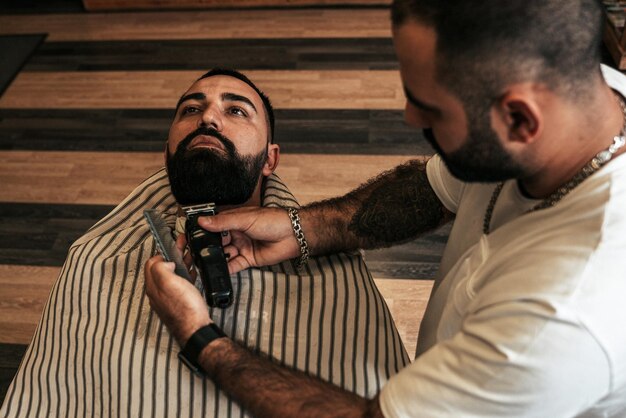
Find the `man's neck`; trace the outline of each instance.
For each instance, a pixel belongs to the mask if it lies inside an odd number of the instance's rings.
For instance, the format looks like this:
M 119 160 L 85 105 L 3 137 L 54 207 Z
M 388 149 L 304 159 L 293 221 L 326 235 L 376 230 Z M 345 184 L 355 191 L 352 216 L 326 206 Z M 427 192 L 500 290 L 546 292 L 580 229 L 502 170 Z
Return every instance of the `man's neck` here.
M 613 92 L 608 86 L 604 86 L 589 103 L 584 109 L 576 111 L 574 107 L 566 107 L 563 111 L 572 110 L 562 117 L 562 125 L 552 137 L 543 139 L 552 142 L 543 144 L 544 156 L 544 164 L 533 176 L 519 180 L 520 187 L 531 197 L 538 198 L 544 198 L 549 196 L 573 177 L 599 152 L 607 149 L 613 142 L 613 138 L 621 133 L 624 123 L 624 116 L 621 108 Z M 622 147 L 615 156 L 625 151 Z

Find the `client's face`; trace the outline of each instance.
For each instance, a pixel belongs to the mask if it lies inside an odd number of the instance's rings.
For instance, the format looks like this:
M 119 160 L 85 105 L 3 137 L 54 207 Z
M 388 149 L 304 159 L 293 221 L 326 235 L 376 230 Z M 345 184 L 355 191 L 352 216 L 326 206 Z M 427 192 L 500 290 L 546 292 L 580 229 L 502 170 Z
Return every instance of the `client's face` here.
M 251 197 L 259 183 L 267 158 L 267 126 L 262 102 L 254 90 L 240 80 L 226 76 L 214 76 L 196 82 L 182 97 L 169 133 L 166 163 L 172 191 L 178 203 L 184 205 L 207 203 L 211 202 L 220 205 L 238 205 L 246 203 Z

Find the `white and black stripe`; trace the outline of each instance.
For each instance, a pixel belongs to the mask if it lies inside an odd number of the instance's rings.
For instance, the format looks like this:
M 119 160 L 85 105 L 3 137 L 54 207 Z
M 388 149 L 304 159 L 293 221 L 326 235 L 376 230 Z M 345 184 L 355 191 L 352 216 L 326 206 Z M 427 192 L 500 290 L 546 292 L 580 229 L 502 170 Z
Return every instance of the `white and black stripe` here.
M 143 183 L 110 213 L 73 244 L 57 281 L 53 287 L 39 325 L 0 411 L 1 417 L 129 417 L 242 416 L 247 415 L 208 380 L 198 378 L 177 360 L 178 346 L 160 320 L 150 309 L 144 292 L 143 264 L 155 251 L 155 245 L 142 216 L 143 209 L 155 208 L 165 212 L 168 223 L 174 226 L 177 206 L 171 194 L 165 170 L 161 170 Z M 300 274 L 290 261 L 266 268 L 246 270 L 232 277 L 236 302 L 227 310 L 211 309 L 211 316 L 228 335 L 256 351 L 266 353 L 281 364 L 292 366 L 363 396 L 374 396 L 390 376 L 408 364 L 409 360 L 387 307 L 360 255 L 343 253 L 311 259 Z M 297 206 L 296 200 L 275 175 L 267 181 L 263 205 L 277 207 Z

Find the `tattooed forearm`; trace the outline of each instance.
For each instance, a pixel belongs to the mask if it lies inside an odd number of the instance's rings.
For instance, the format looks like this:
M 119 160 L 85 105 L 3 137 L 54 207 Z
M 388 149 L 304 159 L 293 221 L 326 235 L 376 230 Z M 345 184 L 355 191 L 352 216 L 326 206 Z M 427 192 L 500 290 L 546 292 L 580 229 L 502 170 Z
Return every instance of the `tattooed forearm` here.
M 364 239 L 372 246 L 384 246 L 414 238 L 422 233 L 433 229 L 440 225 L 444 217 L 444 213 L 442 205 L 429 184 L 425 171 L 425 163 L 414 161 L 398 167 L 394 170 L 392 178 L 382 182 L 373 181 L 373 189 L 367 198 L 362 201 L 360 206 L 351 220 L 348 230 L 352 232 L 358 237 Z
M 384 173 L 342 197 L 312 204 L 303 209 L 308 217 L 309 229 L 315 232 L 314 254 L 357 248 L 373 248 L 387 246 L 412 239 L 425 232 L 434 229 L 453 217 L 445 209 L 430 186 L 426 175 L 425 162 L 415 160 Z
M 257 355 L 229 339 L 220 339 L 203 351 L 200 361 L 215 383 L 237 401 L 255 417 L 382 417 L 377 399 L 368 400 L 298 371 L 280 366 L 270 360 Z

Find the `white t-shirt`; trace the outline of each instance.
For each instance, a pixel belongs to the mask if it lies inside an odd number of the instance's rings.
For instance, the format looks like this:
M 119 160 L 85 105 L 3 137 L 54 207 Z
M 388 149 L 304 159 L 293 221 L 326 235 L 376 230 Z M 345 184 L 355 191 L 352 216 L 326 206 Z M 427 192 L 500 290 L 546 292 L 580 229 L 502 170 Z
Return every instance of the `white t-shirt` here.
M 506 183 L 495 207 L 489 236 L 482 233 L 484 215 L 495 184 L 465 184 L 452 177 L 439 157 L 434 157 L 426 167 L 429 181 L 446 207 L 457 215 L 441 265 L 436 288 L 430 300 L 420 333 L 416 360 L 387 383 L 380 396 L 381 409 L 386 417 L 573 417 L 626 417 L 626 221 L 626 154 L 616 158 L 577 187 L 552 208 L 526 213 L 536 202 L 521 195 L 515 180 Z M 626 95 L 626 77 L 603 66 L 604 76 L 612 87 Z

